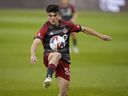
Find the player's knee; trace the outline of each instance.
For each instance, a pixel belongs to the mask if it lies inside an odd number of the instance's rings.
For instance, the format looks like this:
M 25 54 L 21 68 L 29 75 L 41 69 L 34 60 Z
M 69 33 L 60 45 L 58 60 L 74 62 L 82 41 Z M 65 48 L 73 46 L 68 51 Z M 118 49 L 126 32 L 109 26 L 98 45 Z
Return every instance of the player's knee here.
M 61 58 L 61 53 L 57 52 L 54 52 L 49 55 L 52 57 L 49 57 L 48 61 L 49 59 L 49 64 L 55 64 L 57 66 L 59 62 L 59 61 Z
M 61 53 L 57 52 L 54 52 L 54 56 L 58 57 L 56 58 L 61 58 L 62 57 Z

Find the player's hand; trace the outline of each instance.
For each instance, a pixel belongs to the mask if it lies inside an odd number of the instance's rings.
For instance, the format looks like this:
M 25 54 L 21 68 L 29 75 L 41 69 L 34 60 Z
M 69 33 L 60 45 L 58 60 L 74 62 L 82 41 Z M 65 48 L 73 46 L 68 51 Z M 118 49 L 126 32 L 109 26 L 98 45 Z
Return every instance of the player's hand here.
M 34 64 L 37 62 L 36 56 L 31 56 L 31 63 Z
M 103 35 L 102 34 L 101 39 L 107 41 L 111 41 L 113 39 L 109 36 L 107 35 Z

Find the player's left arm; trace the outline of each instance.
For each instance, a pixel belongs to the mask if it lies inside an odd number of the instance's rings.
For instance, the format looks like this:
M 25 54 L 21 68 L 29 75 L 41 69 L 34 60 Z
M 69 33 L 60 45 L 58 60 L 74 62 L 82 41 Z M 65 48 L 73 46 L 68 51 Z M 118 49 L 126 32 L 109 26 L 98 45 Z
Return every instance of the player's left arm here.
M 109 36 L 104 34 L 102 34 L 88 27 L 81 26 L 81 31 L 84 33 L 98 37 L 103 40 L 107 41 L 111 41 L 113 39 Z

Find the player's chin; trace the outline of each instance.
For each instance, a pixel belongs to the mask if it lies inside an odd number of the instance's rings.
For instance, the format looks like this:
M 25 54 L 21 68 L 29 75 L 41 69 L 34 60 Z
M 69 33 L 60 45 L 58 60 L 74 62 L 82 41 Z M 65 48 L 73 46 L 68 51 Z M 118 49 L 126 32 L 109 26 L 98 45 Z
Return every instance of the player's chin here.
M 52 25 L 55 24 L 55 21 L 51 20 L 50 22 Z

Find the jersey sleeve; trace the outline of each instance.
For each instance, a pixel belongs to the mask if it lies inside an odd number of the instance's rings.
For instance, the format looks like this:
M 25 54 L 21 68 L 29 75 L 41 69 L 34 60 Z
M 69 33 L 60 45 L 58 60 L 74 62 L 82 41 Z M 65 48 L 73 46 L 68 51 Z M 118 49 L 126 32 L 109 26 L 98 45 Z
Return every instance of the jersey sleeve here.
M 80 32 L 81 30 L 81 26 L 79 25 L 74 25 L 73 23 L 73 26 L 71 32 Z
M 80 32 L 82 30 L 81 25 L 75 24 L 71 23 L 73 22 L 68 22 L 68 24 L 71 30 L 69 31 L 74 32 Z
M 35 37 L 33 38 L 38 38 L 42 40 L 43 40 L 43 39 L 45 35 L 48 30 L 48 28 L 46 24 L 44 25 L 43 26 L 38 32 L 37 32 Z

